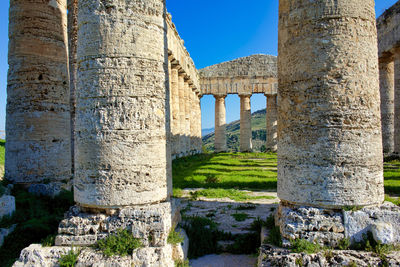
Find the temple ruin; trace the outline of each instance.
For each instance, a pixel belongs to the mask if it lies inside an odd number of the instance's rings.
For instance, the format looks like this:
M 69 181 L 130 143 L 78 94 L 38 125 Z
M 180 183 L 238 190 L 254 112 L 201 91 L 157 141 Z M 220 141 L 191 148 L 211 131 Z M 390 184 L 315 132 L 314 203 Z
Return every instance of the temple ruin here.
M 65 188 L 73 177 L 75 204 L 60 224 L 56 244 L 61 249 L 72 245 L 89 246 L 121 228 L 130 228 L 134 237 L 143 239 L 144 247 L 139 249 L 123 264 L 143 266 L 174 266 L 174 247 L 166 242 L 168 234 L 180 220 L 179 208 L 171 198 L 172 190 L 171 159 L 201 153 L 201 118 L 200 97 L 212 94 L 215 98 L 215 152 L 226 151 L 225 117 L 225 98 L 227 94 L 238 94 L 240 98 L 240 151 L 252 151 L 250 96 L 259 92 L 267 96 L 267 149 L 278 152 L 278 195 L 281 200 L 276 220 L 284 239 L 302 238 L 332 246 L 345 237 L 356 240 L 365 229 L 383 223 L 390 226 L 392 237 L 389 243 L 400 243 L 399 208 L 384 204 L 383 171 L 383 153 L 400 152 L 400 93 L 399 2 L 375 21 L 374 0 L 319 1 L 299 0 L 279 0 L 279 56 L 255 55 L 197 70 L 166 9 L 165 0 L 128 1 L 78 0 L 16 1 L 10 3 L 10 32 L 7 113 L 7 132 L 5 178 L 15 183 L 34 185 L 49 182 Z M 101 258 L 93 252 L 88 252 L 85 264 L 95 264 Z M 360 215 L 342 210 L 348 206 L 358 207 Z M 110 259 L 102 259 L 109 265 Z

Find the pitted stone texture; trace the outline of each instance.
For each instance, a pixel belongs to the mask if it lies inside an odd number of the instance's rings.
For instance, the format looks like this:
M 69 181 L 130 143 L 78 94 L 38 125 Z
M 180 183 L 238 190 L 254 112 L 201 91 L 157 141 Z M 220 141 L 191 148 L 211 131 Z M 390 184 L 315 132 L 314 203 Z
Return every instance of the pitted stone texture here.
M 370 231 L 373 233 L 375 239 L 385 244 L 391 243 L 391 244 L 395 243 L 400 244 L 400 208 L 392 203 L 386 201 L 384 204 L 376 207 L 366 207 L 357 211 L 344 211 L 344 220 L 346 237 L 350 237 L 352 241 L 358 241 L 362 240 L 362 235 Z
M 394 152 L 394 64 L 393 59 L 390 58 L 386 59 L 380 59 L 379 63 L 380 85 L 381 107 L 382 134 L 383 152 L 386 154 L 390 154 Z
M 56 245 L 79 245 L 86 246 L 94 244 L 97 240 L 102 239 L 120 229 L 129 229 L 135 238 L 140 238 L 145 246 L 158 247 L 165 246 L 168 234 L 174 222 L 172 220 L 177 216 L 172 217 L 175 213 L 175 207 L 172 207 L 171 203 L 163 203 L 159 204 L 127 207 L 119 209 L 114 215 L 96 214 L 90 214 L 81 212 L 80 208 L 76 206 L 72 207 L 66 215 L 66 219 L 62 220 L 58 229 L 58 235 L 56 238 Z
M 118 1 L 84 0 L 78 2 L 78 48 L 77 55 L 79 66 L 79 74 L 77 83 L 75 174 L 74 188 L 75 199 L 81 206 L 111 208 L 156 202 L 166 200 L 168 196 L 170 178 L 168 157 L 169 151 L 166 142 L 167 134 L 170 130 L 169 119 L 167 64 L 166 31 L 164 18 L 165 14 L 165 1 L 160 0 Z
M 243 152 L 251 152 L 252 150 L 252 140 L 251 119 L 251 106 L 250 95 L 240 95 L 240 151 Z
M 70 87 L 70 112 L 71 120 L 70 124 L 71 130 L 71 149 L 72 165 L 72 169 L 74 169 L 74 137 L 75 125 L 76 93 L 76 86 L 78 66 L 77 59 L 77 40 L 78 26 L 77 21 L 78 9 L 78 0 L 67 0 L 68 16 L 68 43 L 69 67 Z
M 277 148 L 277 95 L 266 95 L 267 100 L 266 111 L 266 147 L 267 151 L 271 151 L 276 152 Z
M 30 1 L 10 1 L 9 46 L 8 61 L 9 65 L 7 87 L 6 133 L 7 137 L 6 147 L 5 178 L 15 183 L 38 183 L 48 180 L 55 181 L 71 179 L 70 129 L 69 86 L 68 70 L 67 23 L 66 0 L 34 0 Z
M 290 253 L 289 249 L 276 248 L 269 245 L 263 245 L 260 249 L 260 253 L 258 259 L 258 267 L 273 267 L 277 266 L 294 267 L 300 266 L 295 262 L 300 262 L 300 258 L 303 265 L 301 266 L 314 267 L 328 267 L 349 266 L 353 263 L 354 266 L 364 267 L 375 266 L 381 266 L 382 262 L 378 255 L 370 252 L 346 250 L 347 251 L 333 250 L 331 258 L 327 258 L 324 251 L 316 254 L 294 253 Z M 388 266 L 393 267 L 400 265 L 400 252 L 396 251 L 386 255 Z
M 11 216 L 14 212 L 16 208 L 15 203 L 15 197 L 10 195 L 2 195 L 4 196 L 0 197 L 0 219 L 4 216 Z
M 67 254 L 71 249 L 70 247 L 43 247 L 38 244 L 33 244 L 28 247 L 22 250 L 19 259 L 14 263 L 13 267 L 47 267 L 58 266 L 58 259 L 63 255 Z
M 290 203 L 331 208 L 340 208 L 351 205 L 362 206 L 380 204 L 384 201 L 383 179 L 382 140 L 381 131 L 376 26 L 373 0 L 319 1 L 300 0 L 296 1 L 282 0 L 279 3 L 279 59 L 278 63 L 279 81 L 278 130 L 278 198 Z
M 118 256 L 106 257 L 102 253 L 91 248 L 85 248 L 81 250 L 75 266 L 80 267 L 92 266 L 93 267 L 126 267 L 130 266 L 145 267 L 173 267 L 174 263 L 172 259 L 172 249 L 170 245 L 160 248 L 140 248 L 133 251 L 132 255 L 122 257 Z M 61 256 L 66 254 L 72 249 L 69 247 L 44 247 L 34 244 L 23 250 L 18 261 L 14 263 L 13 267 L 54 267 L 59 266 L 58 261 Z
M 223 152 L 227 150 L 226 136 L 226 116 L 225 99 L 226 95 L 222 96 L 214 96 L 215 98 L 215 145 L 214 145 L 216 154 L 217 152 Z
M 281 233 L 283 238 L 288 240 L 293 239 L 305 239 L 311 242 L 316 242 L 322 245 L 327 245 L 332 247 L 336 247 L 339 241 L 345 237 L 345 227 L 343 223 L 343 215 L 341 211 L 328 210 L 320 208 L 301 206 L 297 207 L 293 206 L 286 206 L 281 204 L 278 209 L 276 219 L 277 225 L 280 226 Z

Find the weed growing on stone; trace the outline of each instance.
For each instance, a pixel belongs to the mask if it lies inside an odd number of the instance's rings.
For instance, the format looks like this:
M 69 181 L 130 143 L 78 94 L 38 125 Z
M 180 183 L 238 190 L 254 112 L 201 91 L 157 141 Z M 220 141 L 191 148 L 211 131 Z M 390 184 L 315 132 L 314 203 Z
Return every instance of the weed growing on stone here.
M 350 247 L 351 243 L 349 238 L 344 238 L 340 240 L 339 239 L 338 247 L 337 245 L 338 249 L 342 250 L 346 250 L 350 248 L 348 247 Z
M 66 254 L 61 256 L 59 260 L 58 261 L 59 266 L 62 267 L 74 267 L 76 263 L 80 253 L 80 250 L 74 250 L 73 246 L 70 251 Z
M 331 249 L 325 249 L 324 251 L 324 255 L 325 259 L 329 262 L 328 263 L 332 260 L 334 256 L 333 253 Z
M 282 239 L 279 227 L 275 226 L 274 226 L 270 229 L 269 230 L 269 234 L 267 238 L 265 240 L 266 243 L 274 245 L 280 247 L 282 247 Z
M 354 212 L 359 210 L 363 207 L 355 206 L 346 206 L 342 208 L 344 209 L 342 210 L 347 211 L 352 211 Z
M 177 267 L 190 267 L 189 262 L 188 260 L 178 260 L 174 262 L 174 266 Z
M 310 242 L 304 239 L 295 239 L 290 241 L 291 246 L 291 251 L 295 253 L 300 253 L 304 252 L 308 254 L 318 253 L 322 248 L 319 244 Z
M 101 250 L 104 255 L 108 257 L 115 255 L 124 256 L 132 254 L 134 250 L 143 246 L 141 240 L 133 237 L 132 233 L 125 229 L 119 229 L 116 234 L 110 235 L 104 239 L 97 241 L 97 248 Z
M 171 230 L 168 236 L 167 241 L 169 244 L 173 244 L 175 245 L 183 242 L 184 240 L 184 238 L 182 234 L 178 232 L 174 229 L 171 229 Z
M 248 214 L 244 213 L 233 213 L 235 214 L 231 214 L 231 215 L 235 220 L 239 222 L 244 221 L 249 218 Z
M 56 235 L 54 234 L 50 234 L 52 235 L 49 235 L 43 239 L 40 241 L 42 242 L 40 242 L 43 247 L 50 247 L 55 245 L 55 241 Z
M 178 188 L 173 188 L 173 197 L 178 198 L 179 198 L 183 197 L 183 193 L 182 189 Z
M 304 266 L 303 259 L 302 257 L 298 257 L 300 258 L 296 258 L 295 263 L 296 265 L 300 267 Z

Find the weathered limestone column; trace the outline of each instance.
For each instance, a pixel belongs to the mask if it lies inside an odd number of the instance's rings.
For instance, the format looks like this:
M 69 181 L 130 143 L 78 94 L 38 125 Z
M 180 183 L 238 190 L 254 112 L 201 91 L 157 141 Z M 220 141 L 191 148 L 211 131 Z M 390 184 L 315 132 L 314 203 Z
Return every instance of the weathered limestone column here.
M 380 86 L 381 107 L 382 135 L 383 151 L 385 154 L 389 154 L 393 153 L 394 149 L 394 63 L 392 58 L 381 58 L 379 62 Z
M 215 99 L 215 145 L 214 145 L 216 153 L 221 152 L 223 152 L 227 150 L 226 136 L 226 118 L 225 99 L 226 95 L 214 95 Z
M 240 151 L 243 152 L 251 152 L 252 150 L 252 140 L 251 119 L 251 104 L 250 99 L 251 95 L 239 95 L 240 97 Z
M 342 213 L 334 211 L 349 206 L 363 207 L 382 204 L 384 198 L 383 177 L 382 142 L 381 134 L 377 39 L 374 5 L 374 0 L 319 1 L 299 0 L 280 0 L 279 5 L 279 43 L 278 78 L 279 82 L 278 143 L 278 195 L 281 201 L 278 213 L 278 220 L 283 238 L 310 238 L 326 244 L 333 244 L 343 237 L 348 224 L 343 220 Z M 307 228 L 302 225 L 296 218 L 307 220 Z M 296 209 L 302 205 L 307 207 L 303 209 Z M 332 209 L 325 213 L 323 209 Z
M 6 146 L 5 178 L 15 183 L 37 184 L 47 180 L 51 182 L 68 182 L 71 178 L 71 146 L 69 91 L 68 61 L 67 18 L 67 5 L 66 0 L 52 1 L 15 1 L 10 1 L 9 22 L 9 46 L 8 61 L 9 65 L 7 91 L 6 130 L 7 141 Z
M 172 66 L 170 75 L 171 79 L 171 99 L 172 97 L 171 106 L 172 114 L 171 121 L 172 145 L 171 149 L 172 157 L 174 158 L 178 157 L 179 153 L 180 153 L 179 148 L 180 148 L 179 139 L 179 135 L 180 129 L 179 118 L 180 114 L 179 113 L 179 98 L 178 75 L 178 70 L 176 67 Z
M 75 118 L 75 108 L 76 104 L 75 97 L 76 86 L 77 72 L 77 35 L 78 27 L 77 22 L 78 4 L 78 0 L 67 0 L 68 17 L 68 39 L 69 65 L 70 91 L 70 99 L 71 133 L 71 154 L 72 174 L 74 169 L 74 140 Z
M 185 133 L 186 129 L 185 106 L 185 92 L 184 73 L 179 73 L 178 79 L 179 93 L 179 145 L 179 155 L 180 157 L 185 155 L 186 147 Z
M 196 145 L 197 149 L 197 153 L 202 153 L 202 123 L 201 104 L 201 99 L 202 95 L 198 93 L 196 95 L 195 101 L 196 99 L 196 109 L 197 113 L 196 124 L 197 125 L 196 129 L 197 133 L 196 134 L 197 140 Z
M 163 17 L 165 13 L 165 2 L 161 0 L 151 0 L 144 2 L 138 8 L 136 2 L 124 1 L 79 0 L 78 30 L 78 59 L 80 73 L 77 86 L 76 135 L 75 199 L 80 206 L 92 208 L 113 208 L 132 205 L 141 205 L 162 202 L 168 199 L 171 188 L 171 179 L 169 171 L 168 152 L 166 141 L 167 133 L 170 129 L 169 122 L 167 54 L 165 45 L 166 31 Z
M 394 152 L 396 153 L 400 153 L 400 51 L 396 50 L 394 54 Z
M 185 80 L 184 83 L 184 90 L 185 110 L 185 114 L 184 119 L 185 117 L 184 126 L 184 130 L 185 150 L 184 152 L 185 156 L 190 154 L 190 146 L 191 148 L 190 141 L 190 120 L 191 114 L 190 99 L 191 89 L 187 80 Z
M 190 88 L 190 110 L 189 108 L 190 114 L 190 153 L 192 154 L 196 154 L 196 120 L 197 116 L 196 103 L 196 99 L 197 97 L 195 93 L 191 87 Z
M 267 151 L 271 151 L 273 152 L 277 151 L 277 94 L 273 95 L 267 94 L 266 96 L 267 100 L 266 113 L 266 147 Z

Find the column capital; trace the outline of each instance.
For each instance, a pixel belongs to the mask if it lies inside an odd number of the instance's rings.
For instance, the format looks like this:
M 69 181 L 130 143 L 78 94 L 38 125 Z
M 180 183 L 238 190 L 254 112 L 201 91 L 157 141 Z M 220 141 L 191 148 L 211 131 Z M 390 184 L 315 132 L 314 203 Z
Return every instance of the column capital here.
M 252 95 L 252 93 L 240 93 L 238 94 L 240 98 L 245 97 L 251 97 Z
M 225 94 L 213 94 L 214 98 L 218 99 L 221 98 L 226 98 L 227 95 Z

